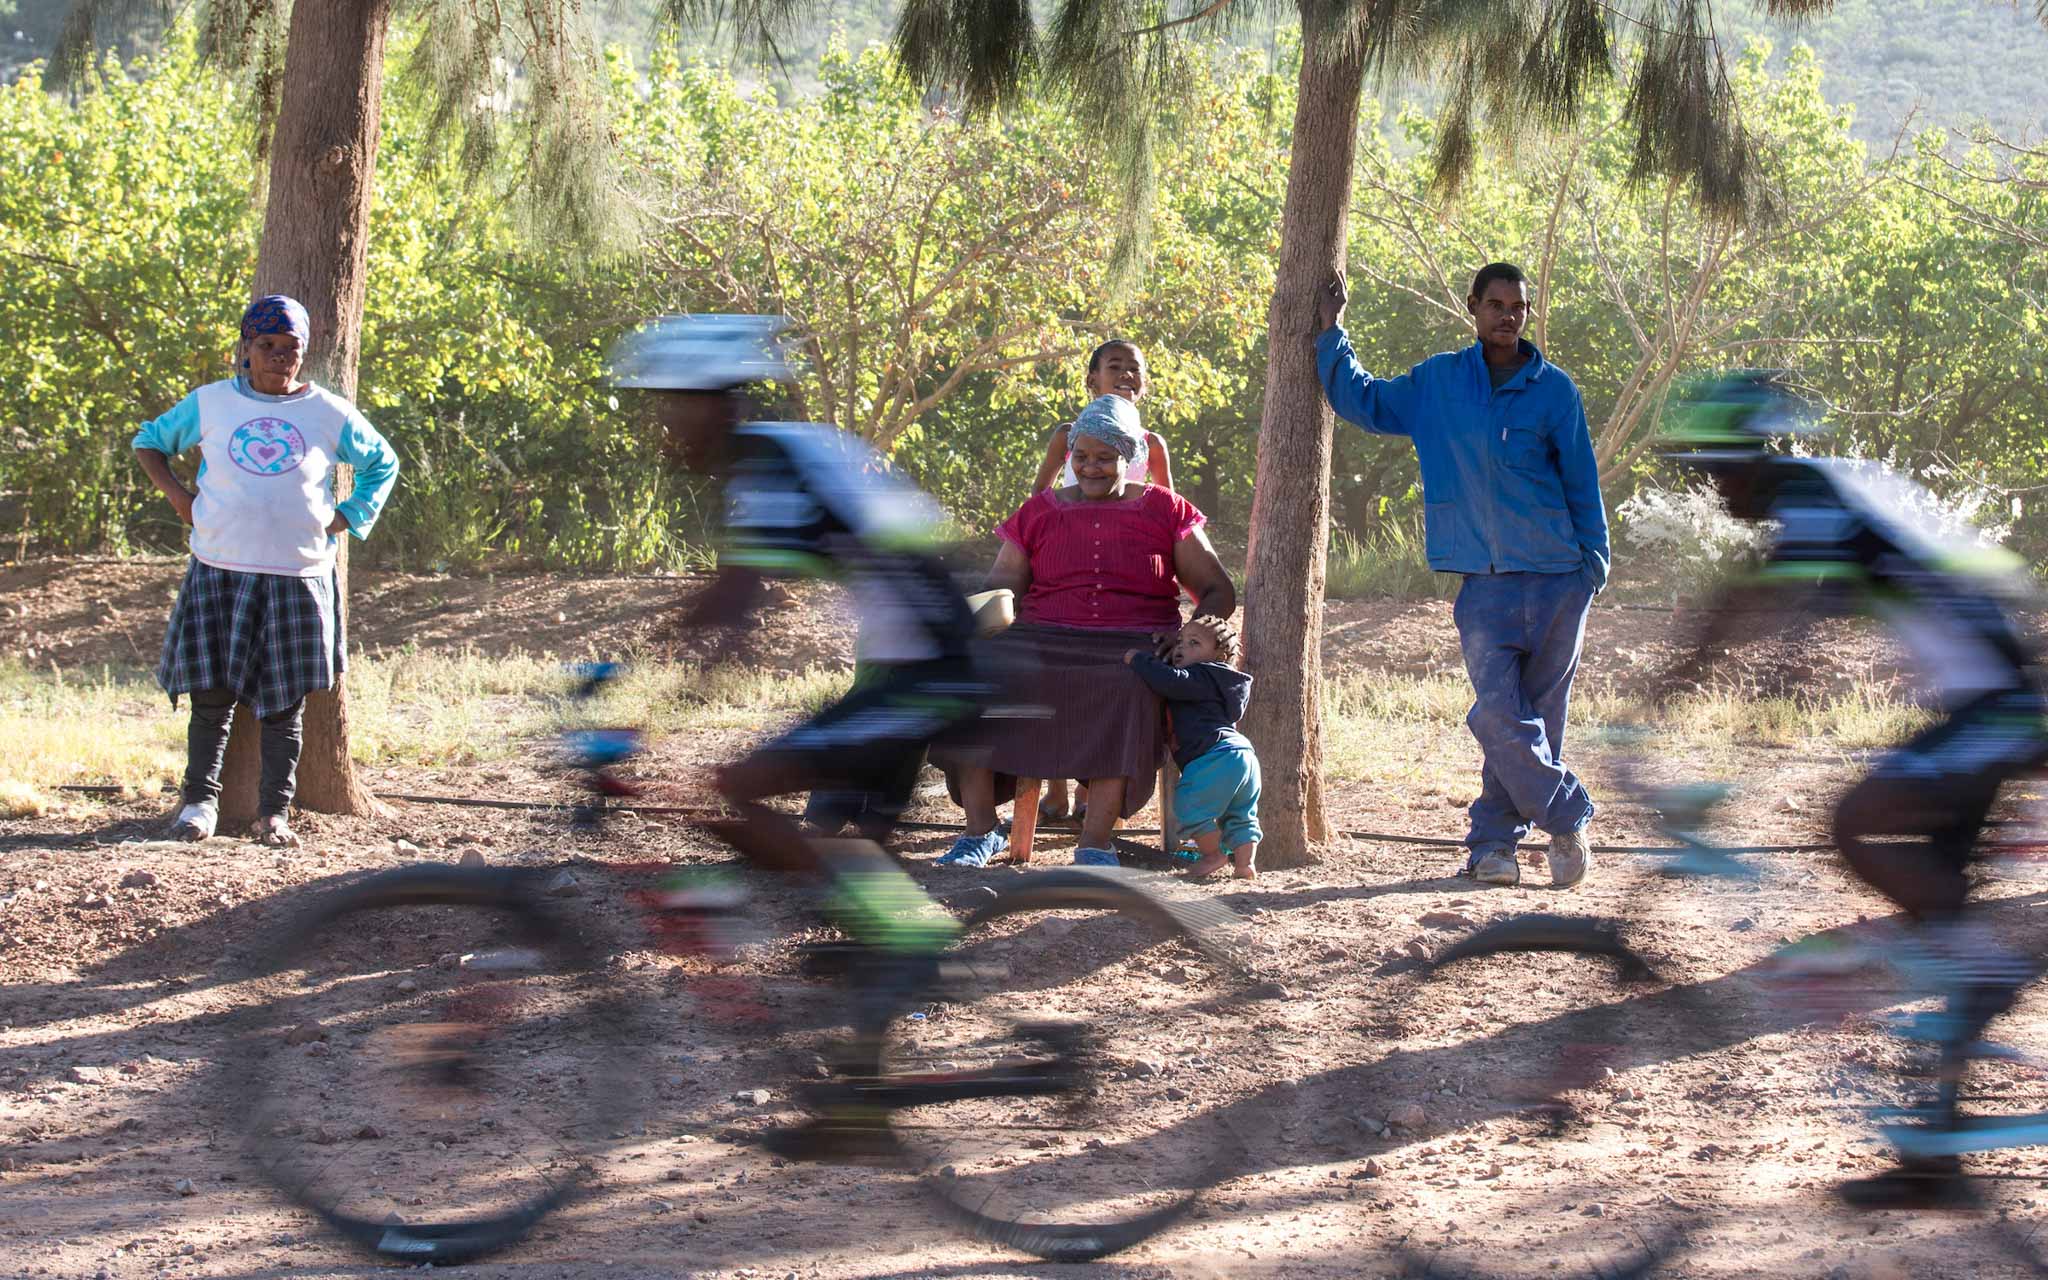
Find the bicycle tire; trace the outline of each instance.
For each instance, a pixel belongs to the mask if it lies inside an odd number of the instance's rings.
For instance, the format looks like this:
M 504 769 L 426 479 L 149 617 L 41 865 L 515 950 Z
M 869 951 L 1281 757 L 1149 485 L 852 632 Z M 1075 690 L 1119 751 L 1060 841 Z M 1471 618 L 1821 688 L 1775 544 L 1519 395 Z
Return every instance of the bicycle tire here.
M 1223 1107 L 1204 1107 L 1203 1093 L 1221 1067 L 1197 1056 L 1193 1069 L 1145 1055 L 1145 1034 L 1171 1023 L 1184 1033 L 1198 1020 L 1236 1020 L 1232 1010 L 1251 995 L 1247 971 L 1227 944 L 1233 914 L 1209 901 L 1177 902 L 1158 896 L 1131 874 L 1105 869 L 1064 869 L 1033 874 L 971 914 L 951 966 L 972 976 L 955 980 L 953 996 L 925 1008 L 900 1010 L 881 1040 L 873 1072 L 882 1081 L 903 1080 L 909 1067 L 989 1055 L 1063 1049 L 1074 1073 L 1058 1096 L 1058 1116 L 1039 1098 L 1007 1097 L 897 1109 L 891 1123 L 911 1161 L 924 1167 L 924 1186 L 948 1217 L 978 1237 L 1050 1261 L 1085 1261 L 1128 1249 L 1186 1217 L 1206 1190 L 1230 1176 L 1244 1149 Z M 1047 1020 L 1044 997 L 1020 993 L 1011 978 L 1016 964 L 1030 965 L 1034 983 L 1081 973 L 1094 984 L 1116 969 L 1149 975 L 1171 1008 L 1125 996 L 1100 998 L 1119 1002 L 1118 1028 L 1139 1033 L 1112 1046 L 1098 1025 Z M 974 1148 L 970 1165 L 958 1149 L 961 1140 Z M 1054 985 L 1070 1007 L 1078 994 Z M 1186 1085 L 1165 1085 L 1170 1074 Z
M 589 1146 L 626 1125 L 636 1096 L 627 1073 L 627 1005 L 596 973 L 598 956 L 543 896 L 533 871 L 420 866 L 388 871 L 326 894 L 298 916 L 258 965 L 257 981 L 269 997 L 242 1012 L 225 1101 L 242 1132 L 245 1155 L 284 1195 L 365 1252 L 414 1264 L 462 1262 L 504 1249 L 575 1197 L 584 1186 Z M 528 1063 L 562 1044 L 576 1045 L 564 1087 Z M 511 1098 L 538 1095 L 531 1117 L 517 1112 Z M 492 1148 L 488 1162 L 464 1153 L 471 1142 Z M 547 1145 L 544 1167 L 525 1149 L 537 1140 Z M 475 951 L 439 951 L 475 939 Z

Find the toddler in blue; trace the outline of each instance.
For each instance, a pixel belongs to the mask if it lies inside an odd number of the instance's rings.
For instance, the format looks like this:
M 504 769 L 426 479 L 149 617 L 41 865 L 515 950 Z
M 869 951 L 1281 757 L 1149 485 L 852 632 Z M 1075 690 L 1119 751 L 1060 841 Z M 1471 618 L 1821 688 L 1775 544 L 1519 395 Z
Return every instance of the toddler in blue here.
M 1261 834 L 1256 812 L 1262 777 L 1251 743 L 1235 727 L 1248 706 L 1252 677 L 1236 668 L 1241 643 L 1236 627 L 1226 619 L 1198 615 L 1180 628 L 1167 662 L 1140 650 L 1126 651 L 1125 663 L 1168 703 L 1173 730 L 1175 760 L 1182 773 L 1173 799 L 1179 832 L 1193 839 L 1202 856 L 1189 872 L 1191 879 L 1206 879 L 1230 863 L 1237 879 L 1254 879 L 1256 851 Z

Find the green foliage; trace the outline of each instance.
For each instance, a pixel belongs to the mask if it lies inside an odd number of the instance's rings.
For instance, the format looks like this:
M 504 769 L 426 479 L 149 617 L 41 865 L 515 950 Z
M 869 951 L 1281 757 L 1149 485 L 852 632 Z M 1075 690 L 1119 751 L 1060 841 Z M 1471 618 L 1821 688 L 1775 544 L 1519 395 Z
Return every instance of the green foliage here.
M 63 550 L 168 541 L 176 521 L 160 503 L 151 505 L 127 443 L 138 421 L 166 411 L 194 385 L 223 375 L 250 268 L 256 228 L 245 157 L 229 92 L 196 71 L 188 44 L 132 78 L 112 63 L 74 104 L 50 95 L 33 71 L 0 90 L 0 150 L 13 159 L 0 167 L 0 437 L 0 482 L 39 543 Z
M 1427 565 L 1419 522 L 1410 520 L 1386 525 L 1362 537 L 1344 528 L 1334 529 L 1327 559 L 1325 595 L 1331 599 L 1384 598 L 1408 599 L 1433 597 L 1448 598 L 1456 592 L 1457 575 L 1433 573 Z
M 1273 58 L 1224 53 L 1191 62 L 1160 131 L 1151 261 L 1125 294 L 1109 289 L 1119 194 L 1094 132 L 1046 102 L 971 121 L 923 100 L 877 54 L 828 53 L 814 70 L 823 92 L 786 104 L 714 66 L 658 56 L 644 72 L 616 52 L 606 64 L 604 109 L 647 229 L 635 252 L 573 262 L 527 238 L 503 191 L 453 162 L 431 96 L 397 83 L 387 93 L 358 399 L 403 454 L 406 472 L 365 555 L 404 566 L 682 567 L 707 562 L 716 495 L 657 466 L 634 408 L 603 386 L 603 349 L 620 329 L 657 310 L 772 310 L 794 318 L 806 361 L 792 410 L 864 433 L 942 500 L 969 534 L 983 534 L 1024 499 L 1051 430 L 1081 407 L 1085 350 L 1112 331 L 1144 345 L 1154 385 L 1140 412 L 1170 442 L 1177 484 L 1207 512 L 1221 544 L 1241 547 L 1247 525 L 1298 52 L 1284 40 Z M 1385 374 L 1470 340 L 1461 299 L 1474 266 L 1501 256 L 1550 273 L 1538 341 L 1580 384 L 1609 461 L 1610 511 L 1659 466 L 1648 446 L 1663 385 L 1696 369 L 1747 363 L 1795 366 L 1832 406 L 1839 443 L 1917 471 L 1945 492 L 1991 493 L 2029 554 L 2048 552 L 2048 525 L 2033 504 L 2045 457 L 2048 157 L 1910 144 L 1896 160 L 1860 147 L 1810 56 L 1757 50 L 1735 68 L 1733 90 L 1765 148 L 1780 220 L 1734 229 L 1630 180 L 1632 145 L 1615 88 L 1587 99 L 1574 141 L 1483 161 L 1459 202 L 1438 197 L 1427 162 L 1438 121 L 1412 108 L 1363 133 L 1349 253 L 1355 297 L 1346 322 L 1366 366 Z M 49 549 L 174 547 L 180 534 L 126 448 L 136 424 L 224 369 L 255 246 L 254 176 L 232 84 L 199 65 L 188 41 L 67 101 L 28 77 L 0 91 L 0 143 L 23 160 L 0 175 L 0 519 Z M 1412 446 L 1338 427 L 1331 594 L 1425 594 Z

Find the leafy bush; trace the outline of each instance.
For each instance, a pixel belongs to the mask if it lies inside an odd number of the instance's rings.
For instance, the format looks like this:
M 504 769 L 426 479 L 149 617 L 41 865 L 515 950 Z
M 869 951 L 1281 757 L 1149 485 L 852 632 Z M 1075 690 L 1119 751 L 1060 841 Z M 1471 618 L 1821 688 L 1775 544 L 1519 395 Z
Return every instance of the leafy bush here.
M 1381 598 L 1406 599 L 1448 598 L 1456 593 L 1458 575 L 1434 572 L 1428 567 L 1422 535 L 1412 523 L 1392 523 L 1362 538 L 1343 528 L 1333 530 L 1327 563 L 1325 595 L 1332 599 Z

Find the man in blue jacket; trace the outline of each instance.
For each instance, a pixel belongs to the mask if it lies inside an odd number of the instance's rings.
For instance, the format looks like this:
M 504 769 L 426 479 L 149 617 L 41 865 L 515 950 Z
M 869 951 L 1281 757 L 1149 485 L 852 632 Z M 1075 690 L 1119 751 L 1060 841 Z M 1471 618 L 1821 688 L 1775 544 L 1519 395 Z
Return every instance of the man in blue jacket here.
M 1432 356 L 1398 377 L 1378 378 L 1363 370 L 1340 323 L 1348 295 L 1341 277 L 1332 280 L 1319 300 L 1318 372 L 1335 414 L 1373 433 L 1410 436 L 1417 451 L 1424 496 L 1426 554 L 1431 569 L 1464 575 L 1453 614 L 1476 700 L 1467 721 L 1483 752 L 1482 791 L 1470 808 L 1468 871 L 1481 882 L 1513 885 L 1520 879 L 1516 848 L 1532 827 L 1548 832 L 1552 886 L 1566 889 L 1582 881 L 1591 864 L 1587 825 L 1596 808 L 1583 784 L 1561 761 L 1567 706 L 1591 599 L 1605 584 L 1611 559 L 1595 456 L 1580 396 L 1569 377 L 1522 336 L 1529 314 L 1528 280 L 1517 266 L 1494 262 L 1478 271 L 1467 301 L 1478 339 L 1471 347 Z

